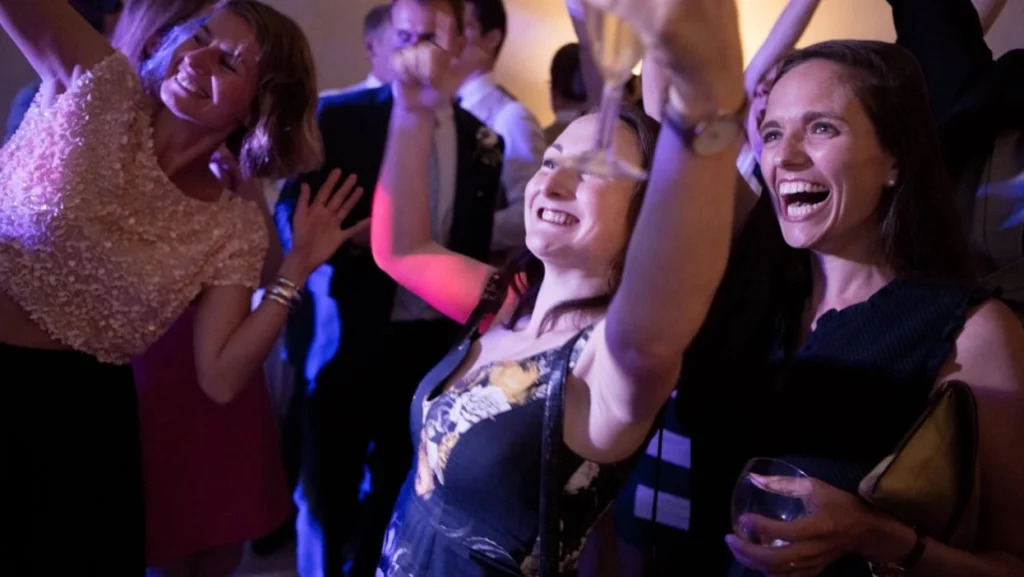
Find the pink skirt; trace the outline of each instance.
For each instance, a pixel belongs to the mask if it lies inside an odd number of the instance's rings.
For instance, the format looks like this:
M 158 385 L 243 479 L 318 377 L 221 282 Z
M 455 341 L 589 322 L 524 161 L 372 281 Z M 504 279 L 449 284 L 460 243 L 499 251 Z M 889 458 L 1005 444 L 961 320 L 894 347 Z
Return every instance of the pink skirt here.
M 267 534 L 291 516 L 292 507 L 280 453 L 278 428 L 261 372 L 229 405 L 218 405 L 203 394 L 195 375 L 192 341 L 195 306 L 191 306 L 153 347 L 133 362 L 140 409 L 141 446 L 145 489 L 147 566 L 172 564 L 205 549 L 247 541 Z

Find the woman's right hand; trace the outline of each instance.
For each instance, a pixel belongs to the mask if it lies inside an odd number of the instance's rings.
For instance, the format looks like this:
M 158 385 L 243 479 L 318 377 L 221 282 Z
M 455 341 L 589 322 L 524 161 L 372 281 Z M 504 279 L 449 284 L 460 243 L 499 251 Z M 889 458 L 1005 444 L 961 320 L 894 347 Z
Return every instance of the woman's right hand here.
M 312 200 L 308 184 L 302 184 L 293 219 L 294 240 L 292 249 L 286 256 L 282 268 L 282 274 L 297 284 L 302 284 L 310 273 L 334 255 L 340 246 L 369 226 L 369 218 L 365 219 L 348 228 L 343 228 L 342 223 L 362 196 L 364 189 L 356 187 L 356 175 L 350 175 L 338 186 L 342 171 L 333 169 Z
M 668 71 L 672 85 L 685 94 L 693 94 L 712 99 L 720 105 L 740 104 L 732 101 L 744 94 L 742 49 L 735 0 L 581 0 L 592 7 L 618 15 L 634 27 L 646 44 L 646 56 Z
M 455 93 L 471 70 L 478 69 L 481 61 L 486 61 L 486 54 L 478 47 L 468 47 L 459 54 L 452 53 L 455 24 L 451 18 L 442 12 L 435 11 L 435 38 L 433 42 L 421 41 L 414 45 L 399 49 L 392 55 L 392 66 L 395 76 L 393 86 L 396 105 L 407 111 L 432 113 L 443 105 L 451 103 Z

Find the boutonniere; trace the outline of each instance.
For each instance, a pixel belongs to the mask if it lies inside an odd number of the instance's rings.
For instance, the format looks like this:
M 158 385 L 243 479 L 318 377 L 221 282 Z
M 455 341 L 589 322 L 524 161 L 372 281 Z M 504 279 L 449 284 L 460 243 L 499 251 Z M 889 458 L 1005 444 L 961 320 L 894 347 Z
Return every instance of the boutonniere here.
M 475 157 L 481 162 L 487 166 L 494 167 L 500 165 L 503 159 L 503 153 L 501 149 L 499 136 L 494 132 L 485 126 L 481 126 L 478 130 L 476 136 L 476 148 Z

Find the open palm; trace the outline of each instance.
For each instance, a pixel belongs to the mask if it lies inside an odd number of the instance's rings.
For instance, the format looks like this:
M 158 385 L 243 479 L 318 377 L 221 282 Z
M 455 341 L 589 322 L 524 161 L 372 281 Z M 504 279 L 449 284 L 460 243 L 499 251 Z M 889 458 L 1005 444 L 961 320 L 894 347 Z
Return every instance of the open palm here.
M 343 228 L 342 223 L 363 194 L 363 189 L 355 187 L 356 179 L 355 175 L 350 175 L 337 187 L 341 174 L 340 170 L 333 169 L 312 200 L 308 184 L 302 184 L 293 220 L 294 242 L 292 252 L 295 256 L 300 257 L 309 270 L 313 270 L 332 256 L 340 246 L 369 226 L 369 219 L 364 219 L 351 227 Z

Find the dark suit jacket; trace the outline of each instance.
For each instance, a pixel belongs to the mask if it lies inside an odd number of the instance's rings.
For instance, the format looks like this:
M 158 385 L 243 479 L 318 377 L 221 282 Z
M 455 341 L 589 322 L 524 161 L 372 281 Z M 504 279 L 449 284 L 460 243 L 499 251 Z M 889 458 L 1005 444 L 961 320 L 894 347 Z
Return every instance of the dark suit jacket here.
M 290 224 L 301 182 L 308 182 L 314 193 L 332 169 L 339 167 L 344 175 L 357 174 L 358 184 L 367 192 L 344 223 L 348 226 L 370 215 L 372 200 L 383 158 L 393 100 L 390 86 L 357 91 L 324 98 L 320 103 L 319 124 L 325 146 L 325 163 L 320 170 L 286 184 L 276 208 L 278 226 L 287 226 L 281 238 L 290 238 Z M 341 344 L 333 364 L 346 365 L 365 356 L 366 350 L 390 321 L 396 284 L 376 266 L 369 250 L 349 244 L 341 248 L 329 261 L 334 270 L 330 292 L 341 319 Z M 487 165 L 479 156 L 478 133 L 484 125 L 466 111 L 456 107 L 457 161 L 456 188 L 448 248 L 473 258 L 486 261 L 489 255 L 495 205 L 500 183 L 501 163 Z M 289 326 L 288 354 L 290 362 L 301 371 L 312 334 L 311 311 L 304 307 Z
M 922 67 L 928 88 L 933 114 L 937 122 L 949 170 L 955 182 L 959 182 L 984 159 L 990 157 L 995 137 L 1001 130 L 1024 129 L 1024 49 L 1012 50 L 996 60 L 986 43 L 978 14 L 970 0 L 888 0 L 892 9 L 898 44 L 912 52 Z

